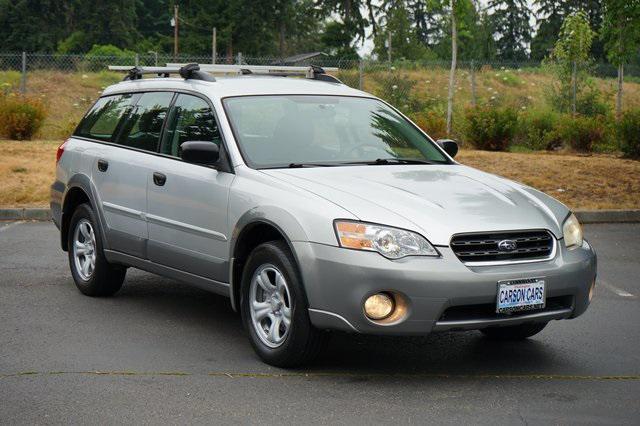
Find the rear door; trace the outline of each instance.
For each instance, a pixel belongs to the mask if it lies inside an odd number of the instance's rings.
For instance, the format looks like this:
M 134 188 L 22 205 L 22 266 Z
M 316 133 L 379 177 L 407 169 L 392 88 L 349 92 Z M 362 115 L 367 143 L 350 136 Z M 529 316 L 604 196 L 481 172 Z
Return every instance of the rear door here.
M 145 216 L 147 208 L 146 201 L 147 176 L 153 165 L 166 115 L 173 96 L 172 92 L 149 92 L 140 94 L 117 95 L 106 101 L 111 103 L 96 120 L 95 125 L 83 131 L 87 137 L 109 142 L 96 147 L 92 174 L 107 226 L 107 239 L 111 249 L 140 257 L 145 259 L 148 231 Z M 113 122 L 117 122 L 114 128 Z
M 222 140 L 212 107 L 205 99 L 192 95 L 180 93 L 177 97 L 170 113 L 161 150 L 165 156 L 159 157 L 147 177 L 148 226 L 149 231 L 148 255 L 150 260 L 167 266 L 219 281 L 225 282 L 228 272 L 228 227 L 227 212 L 229 192 L 234 175 L 209 167 L 186 163 L 181 160 L 181 144 L 187 141 L 205 141 L 221 145 Z

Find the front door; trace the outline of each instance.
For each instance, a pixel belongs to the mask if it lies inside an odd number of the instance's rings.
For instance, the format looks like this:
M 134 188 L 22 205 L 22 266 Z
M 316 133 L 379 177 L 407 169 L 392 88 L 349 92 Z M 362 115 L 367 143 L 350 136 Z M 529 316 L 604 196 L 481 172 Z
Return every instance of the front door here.
M 234 175 L 208 167 L 186 163 L 181 160 L 181 144 L 187 141 L 205 141 L 221 145 L 221 138 L 216 120 L 210 105 L 203 98 L 179 93 L 170 112 L 161 151 L 167 157 L 159 157 L 147 177 L 147 217 L 149 233 L 148 258 L 157 263 L 225 283 L 228 273 L 228 249 L 229 231 L 227 217 L 229 191 Z

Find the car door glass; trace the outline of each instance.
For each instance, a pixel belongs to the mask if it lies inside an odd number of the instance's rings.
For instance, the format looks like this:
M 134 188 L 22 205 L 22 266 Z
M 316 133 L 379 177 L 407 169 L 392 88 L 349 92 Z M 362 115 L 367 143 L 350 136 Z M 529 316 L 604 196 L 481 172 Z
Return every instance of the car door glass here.
M 127 146 L 149 151 L 156 152 L 159 143 L 160 137 L 169 106 L 173 97 L 173 93 L 169 92 L 149 92 L 141 95 L 138 101 L 122 126 L 117 142 L 121 145 Z
M 183 94 L 179 94 L 175 102 L 171 112 L 164 142 L 162 148 L 163 153 L 169 155 L 179 157 L 181 156 L 181 145 L 187 141 L 208 141 L 219 145 L 221 142 L 221 138 L 216 120 L 212 110 L 208 103 L 199 97 Z
M 130 107 L 134 98 L 132 94 L 106 96 L 99 99 L 87 113 L 80 123 L 74 134 L 76 136 L 84 137 L 103 141 L 112 142 L 118 126 L 122 118 Z

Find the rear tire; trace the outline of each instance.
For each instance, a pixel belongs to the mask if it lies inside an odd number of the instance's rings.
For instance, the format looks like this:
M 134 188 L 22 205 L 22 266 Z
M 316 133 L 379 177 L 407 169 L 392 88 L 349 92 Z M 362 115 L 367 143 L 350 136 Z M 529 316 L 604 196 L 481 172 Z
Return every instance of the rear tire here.
M 243 324 L 249 335 L 250 341 L 257 354 L 265 363 L 282 368 L 289 368 L 309 363 L 318 355 L 326 340 L 325 334 L 311 325 L 308 313 L 308 307 L 296 263 L 286 243 L 278 240 L 261 244 L 252 251 L 243 269 L 241 295 L 241 313 Z
M 540 332 L 546 327 L 547 323 L 530 323 L 512 326 L 488 328 L 480 330 L 486 337 L 495 340 L 522 340 L 538 334 Z
M 85 295 L 94 297 L 111 296 L 121 289 L 126 273 L 126 267 L 110 264 L 104 256 L 102 240 L 95 214 L 88 204 L 82 204 L 77 207 L 72 216 L 67 237 L 69 264 L 74 281 L 79 291 Z

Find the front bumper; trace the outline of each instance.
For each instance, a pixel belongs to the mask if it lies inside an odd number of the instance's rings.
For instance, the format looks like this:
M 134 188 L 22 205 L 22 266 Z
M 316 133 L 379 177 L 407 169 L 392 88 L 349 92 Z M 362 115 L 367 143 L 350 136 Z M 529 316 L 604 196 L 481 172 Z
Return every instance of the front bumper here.
M 423 335 L 433 331 L 465 329 L 478 329 L 493 326 L 515 325 L 528 322 L 545 322 L 556 319 L 576 318 L 588 308 L 590 287 L 596 278 L 596 254 L 588 243 L 577 249 L 567 251 L 562 241 L 558 241 L 558 249 L 554 259 L 542 262 L 496 266 L 466 267 L 448 247 L 438 247 L 442 258 L 412 257 L 391 261 L 376 253 L 351 250 L 308 242 L 293 242 L 300 267 L 310 308 L 309 312 L 312 323 L 320 329 L 334 329 L 371 334 L 404 335 Z M 511 315 L 495 314 L 497 281 L 532 277 L 544 278 L 546 282 L 547 307 L 543 310 Z M 379 324 L 368 319 L 361 308 L 366 297 L 380 291 L 394 291 L 404 296 L 408 303 L 408 315 L 402 320 L 392 324 Z

